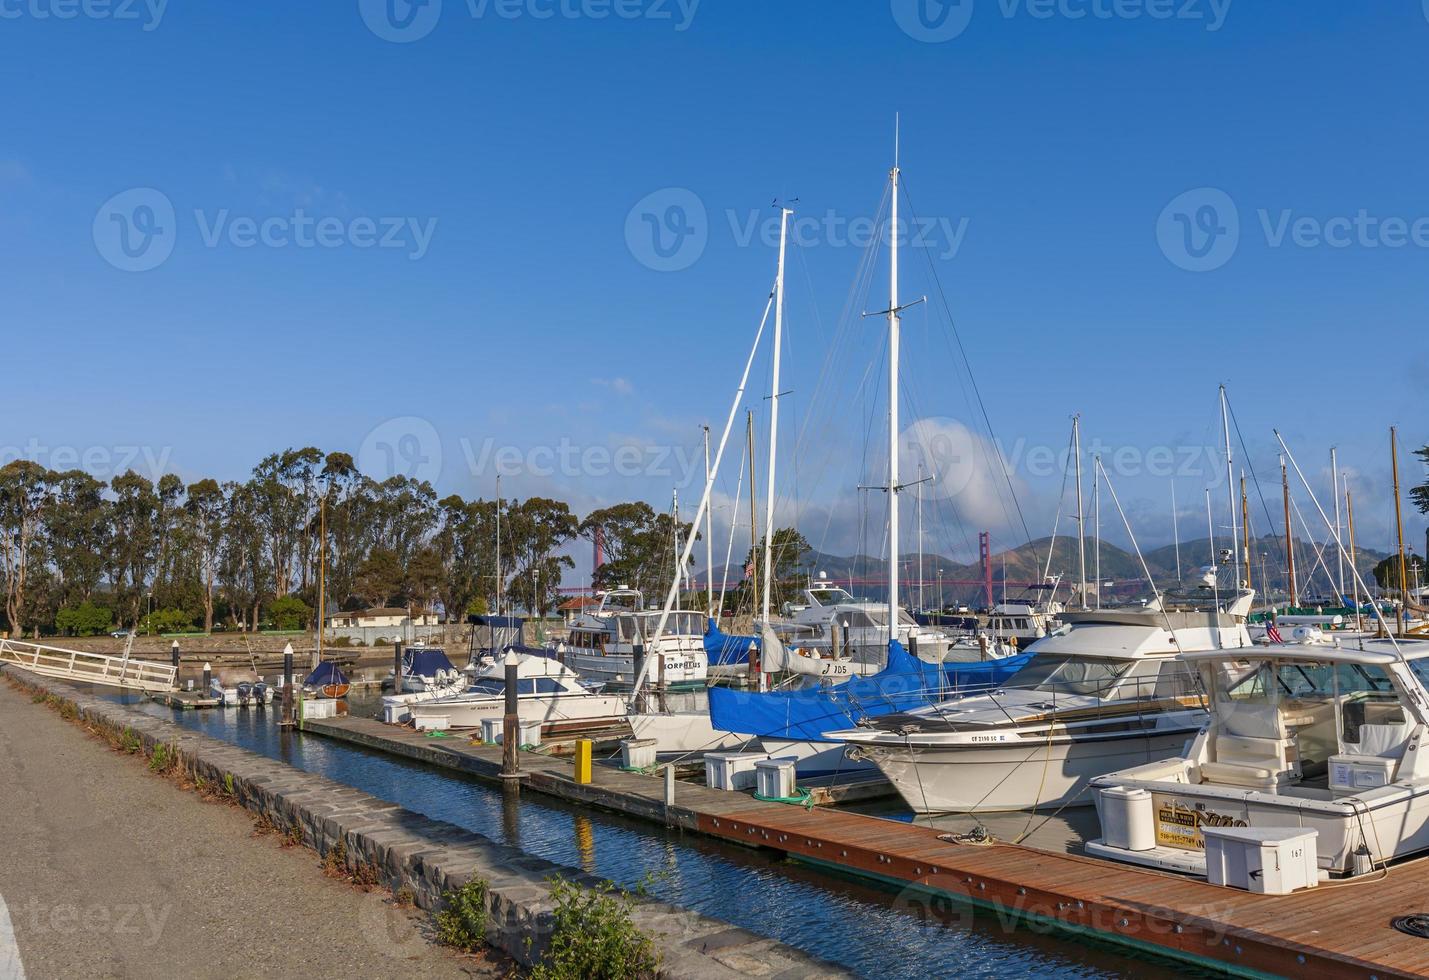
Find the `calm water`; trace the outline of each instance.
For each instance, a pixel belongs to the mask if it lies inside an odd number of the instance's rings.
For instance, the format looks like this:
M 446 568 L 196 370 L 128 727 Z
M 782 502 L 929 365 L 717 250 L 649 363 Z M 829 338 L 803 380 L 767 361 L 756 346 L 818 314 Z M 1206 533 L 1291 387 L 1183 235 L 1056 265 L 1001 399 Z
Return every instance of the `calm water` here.
M 1008 927 L 992 914 L 973 916 L 965 910 L 828 874 L 792 861 L 596 811 L 584 811 L 529 793 L 513 806 L 495 789 L 461 776 L 313 736 L 281 733 L 274 723 L 276 709 L 222 709 L 180 712 L 125 696 L 125 703 L 217 738 L 328 777 L 435 819 L 447 821 L 556 863 L 578 867 L 632 889 L 642 885 L 655 897 L 723 919 L 846 966 L 867 977 L 923 979 L 931 977 L 1173 977 L 1187 974 L 1151 961 L 1124 957 L 1113 949 Z

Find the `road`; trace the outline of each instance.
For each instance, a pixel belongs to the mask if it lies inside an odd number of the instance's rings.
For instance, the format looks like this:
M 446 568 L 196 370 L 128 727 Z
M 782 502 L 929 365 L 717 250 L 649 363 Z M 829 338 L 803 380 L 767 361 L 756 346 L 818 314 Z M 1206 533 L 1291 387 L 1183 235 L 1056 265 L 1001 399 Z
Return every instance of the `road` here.
M 0 900 L 0 980 L 43 980 L 78 977 L 313 977 L 317 976 L 496 977 L 502 972 L 488 963 L 461 957 L 422 938 L 422 915 L 395 907 L 382 893 L 367 893 L 323 875 L 313 852 L 305 848 L 284 849 L 277 835 L 255 836 L 252 818 L 242 809 L 206 801 L 149 772 L 142 758 L 121 755 L 0 680 Z

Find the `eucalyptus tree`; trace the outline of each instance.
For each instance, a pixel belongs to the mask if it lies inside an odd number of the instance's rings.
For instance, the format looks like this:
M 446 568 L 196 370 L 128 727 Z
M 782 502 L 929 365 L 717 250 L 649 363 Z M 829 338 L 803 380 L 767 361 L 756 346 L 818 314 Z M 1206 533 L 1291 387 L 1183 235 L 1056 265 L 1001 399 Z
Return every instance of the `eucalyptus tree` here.
M 509 506 L 503 528 L 510 547 L 512 575 L 509 591 L 514 600 L 540 616 L 559 601 L 559 586 L 564 570 L 575 566 L 572 557 L 556 552 L 579 534 L 580 522 L 564 502 L 546 498 L 533 497 Z
M 105 573 L 105 556 L 111 544 L 110 505 L 105 495 L 105 484 L 80 469 L 51 475 L 52 491 L 43 514 L 47 558 L 55 573 L 57 590 L 56 609 L 76 607 L 95 598 Z
M 130 471 L 113 479 L 110 484 L 114 499 L 110 510 L 112 534 L 110 554 L 112 584 L 122 619 L 126 625 L 137 626 L 143 611 L 144 599 L 152 583 L 160 548 L 162 509 L 160 496 L 153 483 L 138 473 Z
M 40 624 L 34 619 L 34 610 L 29 593 L 32 583 L 44 569 L 43 518 L 52 494 L 52 475 L 45 467 L 28 460 L 15 460 L 0 468 L 0 568 L 4 575 L 5 613 L 10 629 L 22 635 L 27 625 L 37 632 Z
M 213 479 L 203 479 L 190 485 L 187 489 L 184 511 L 189 539 L 193 547 L 201 589 L 205 633 L 212 633 L 214 623 L 215 598 L 224 546 L 228 505 L 228 492 Z
M 481 500 L 468 502 L 456 494 L 439 500 L 440 522 L 432 542 L 442 573 L 438 591 L 438 597 L 448 620 L 460 620 L 478 596 L 494 595 L 495 589 L 495 503 Z
M 250 485 L 256 505 L 256 513 L 268 546 L 268 564 L 272 569 L 274 596 L 283 597 L 296 589 L 307 572 L 309 563 L 303 560 L 311 545 L 310 532 L 318 503 L 318 477 L 325 461 L 321 452 L 312 446 L 301 449 L 289 449 L 267 456 L 255 467 Z

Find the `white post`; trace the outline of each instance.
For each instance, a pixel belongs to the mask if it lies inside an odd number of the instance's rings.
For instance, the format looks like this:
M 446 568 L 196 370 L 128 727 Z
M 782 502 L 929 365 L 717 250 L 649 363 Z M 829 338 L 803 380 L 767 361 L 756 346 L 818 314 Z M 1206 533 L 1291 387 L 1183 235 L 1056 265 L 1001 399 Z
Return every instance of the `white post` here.
M 900 354 L 898 234 L 899 210 L 897 147 L 895 138 L 895 163 L 890 172 L 891 209 L 890 214 L 890 297 L 888 314 L 889 330 L 889 457 L 888 483 L 889 523 L 889 575 L 888 608 L 889 642 L 897 639 L 898 607 L 899 524 L 898 491 L 899 469 L 899 366 Z
M 1101 470 L 1100 454 L 1094 457 L 1094 475 L 1093 498 L 1095 546 L 1095 572 L 1097 593 L 1096 598 L 1096 607 L 1099 611 L 1102 607 L 1101 587 L 1102 589 L 1101 555 L 1100 497 L 1099 493 Z
M 707 594 L 708 614 L 712 619 L 716 616 L 715 610 L 713 580 L 712 508 L 706 507 L 705 521 Z M 703 434 L 705 471 L 706 483 L 710 481 L 710 429 L 708 425 L 703 425 Z
M 1332 472 L 1332 495 L 1335 505 L 1334 513 L 1335 525 L 1335 536 L 1338 544 L 1341 534 L 1341 513 L 1336 448 L 1332 446 L 1330 453 Z M 1336 550 L 1337 570 L 1337 604 L 1342 604 L 1345 592 L 1344 577 L 1344 562 L 1342 554 L 1338 546 Z
M 769 624 L 772 592 L 772 556 L 774 531 L 775 483 L 780 391 L 781 358 L 782 346 L 787 225 L 791 209 L 781 207 L 781 233 L 775 289 L 775 315 L 768 456 L 765 539 L 764 544 L 763 569 L 762 622 Z
M 1227 490 L 1231 522 L 1232 566 L 1236 573 L 1234 580 L 1239 583 L 1240 558 L 1239 553 L 1239 528 L 1237 516 L 1238 504 L 1236 497 L 1228 414 L 1228 406 L 1225 385 L 1222 384 L 1219 389 L 1222 415 L 1226 463 Z
M 1079 560 L 1079 583 L 1082 610 L 1088 609 L 1086 593 L 1087 585 L 1083 501 L 1083 486 L 1080 429 L 1080 413 L 1073 416 L 1073 440 L 1075 464 L 1076 494 Z
M 1179 547 L 1179 534 L 1178 517 L 1174 477 L 1171 482 L 1171 491 L 1173 534 L 1177 581 L 1180 582 L 1182 578 L 1181 561 Z

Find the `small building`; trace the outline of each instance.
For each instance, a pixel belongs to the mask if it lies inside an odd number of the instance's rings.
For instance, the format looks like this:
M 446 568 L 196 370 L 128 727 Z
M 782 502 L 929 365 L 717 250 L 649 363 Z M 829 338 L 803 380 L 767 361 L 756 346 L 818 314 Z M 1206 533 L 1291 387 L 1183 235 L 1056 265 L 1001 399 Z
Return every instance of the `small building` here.
M 368 645 L 397 641 L 409 642 L 439 639 L 442 632 L 438 615 L 430 612 L 411 614 L 406 609 L 394 607 L 376 607 L 367 609 L 338 612 L 329 615 L 326 620 L 326 635 L 333 638 L 345 637 L 350 640 Z
M 565 625 L 569 626 L 574 620 L 589 610 L 597 609 L 602 601 L 596 596 L 576 596 L 561 604 L 557 610 L 561 615 Z

